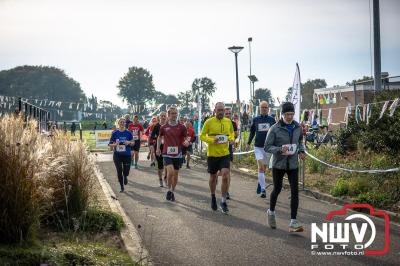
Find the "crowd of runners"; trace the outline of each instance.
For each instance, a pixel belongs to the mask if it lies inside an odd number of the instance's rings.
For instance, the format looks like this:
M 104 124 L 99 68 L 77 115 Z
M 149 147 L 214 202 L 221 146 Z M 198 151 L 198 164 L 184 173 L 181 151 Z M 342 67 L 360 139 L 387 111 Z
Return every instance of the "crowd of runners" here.
M 196 114 L 191 120 L 179 115 L 177 107 L 171 106 L 166 112 L 162 112 L 152 118 L 150 123 L 146 130 L 141 124 L 137 115 L 133 116 L 133 122 L 128 115 L 122 118 L 117 119 L 116 124 L 117 128 L 112 134 L 109 145 L 113 151 L 113 160 L 116 168 L 121 193 L 124 192 L 124 187 L 128 182 L 129 171 L 132 166 L 138 169 L 139 153 L 142 135 L 146 134 L 149 150 L 147 158 L 152 166 L 156 166 L 159 186 L 168 188 L 165 197 L 167 201 L 175 201 L 175 192 L 178 182 L 179 171 L 184 164 L 190 170 L 190 163 L 193 147 L 200 140 L 205 144 L 207 151 L 207 170 L 209 174 L 210 204 L 213 211 L 218 210 L 216 191 L 219 178 L 221 196 L 219 206 L 222 213 L 229 213 L 228 207 L 231 165 L 234 156 L 235 142 L 238 136 L 238 125 L 232 118 L 232 110 L 221 102 L 215 105 L 213 116 L 202 122 Z M 269 107 L 267 102 L 263 101 L 259 106 L 261 114 L 253 119 L 251 125 L 246 147 L 249 151 L 254 138 L 254 153 L 258 167 L 258 174 L 256 192 L 262 199 L 267 197 L 266 186 L 266 168 L 272 169 L 273 190 L 269 196 L 270 202 L 267 211 L 267 220 L 270 227 L 276 229 L 275 210 L 277 199 L 282 187 L 284 174 L 286 174 L 290 183 L 291 193 L 290 201 L 291 215 L 289 225 L 289 232 L 303 232 L 303 227 L 296 219 L 299 202 L 298 179 L 298 160 L 305 160 L 303 137 L 303 131 L 299 123 L 293 120 L 295 110 L 293 104 L 289 102 L 283 103 L 281 107 L 282 117 L 278 120 L 269 115 Z M 201 130 L 198 132 L 199 122 Z

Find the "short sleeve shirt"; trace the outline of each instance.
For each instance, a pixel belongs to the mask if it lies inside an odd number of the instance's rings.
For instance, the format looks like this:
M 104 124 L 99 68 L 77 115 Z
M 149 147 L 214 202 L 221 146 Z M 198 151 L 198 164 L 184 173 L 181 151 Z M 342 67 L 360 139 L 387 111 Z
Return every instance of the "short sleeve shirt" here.
M 136 124 L 130 123 L 128 126 L 128 130 L 132 133 L 133 137 L 133 140 L 138 141 L 136 140 L 140 140 L 140 133 L 144 131 L 144 129 L 143 127 L 140 123 Z
M 187 135 L 187 131 L 185 126 L 179 123 L 178 124 L 173 126 L 168 123 L 162 126 L 161 126 L 159 135 L 163 137 L 164 139 L 163 152 L 162 150 L 163 157 L 179 158 L 182 157 L 182 145 Z
M 109 142 L 110 144 L 114 143 L 118 140 L 121 144 L 122 143 L 126 141 L 131 141 L 133 138 L 132 133 L 127 130 L 122 131 L 116 130 L 114 131 L 113 131 Z M 131 156 L 131 146 L 129 145 L 118 145 L 121 147 L 115 147 L 114 149 L 114 153 L 120 155 L 127 156 Z

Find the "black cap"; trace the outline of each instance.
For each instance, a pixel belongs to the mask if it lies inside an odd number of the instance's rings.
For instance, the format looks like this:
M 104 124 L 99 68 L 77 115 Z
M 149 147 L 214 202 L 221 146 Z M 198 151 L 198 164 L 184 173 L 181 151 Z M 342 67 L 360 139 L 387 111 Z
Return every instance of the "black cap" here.
M 289 102 L 285 102 L 282 104 L 281 111 L 282 109 L 282 114 L 289 112 L 295 112 L 295 109 L 293 103 Z

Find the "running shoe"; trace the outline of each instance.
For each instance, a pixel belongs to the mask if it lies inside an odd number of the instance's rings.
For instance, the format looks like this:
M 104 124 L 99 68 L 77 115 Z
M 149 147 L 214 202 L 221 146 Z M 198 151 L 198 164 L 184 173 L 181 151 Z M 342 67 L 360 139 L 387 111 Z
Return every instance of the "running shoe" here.
M 221 212 L 225 214 L 228 214 L 229 210 L 226 202 L 221 202 L 220 205 Z
M 259 183 L 258 184 L 256 192 L 258 194 L 262 193 L 261 192 L 261 187 Z
M 166 195 L 166 200 L 170 201 L 172 197 L 172 192 L 170 191 L 168 191 Z
M 153 167 L 155 166 L 155 162 L 152 162 L 150 166 Z
M 163 185 L 163 181 L 164 180 L 160 179 L 159 180 L 160 187 L 165 187 Z
M 135 165 L 135 169 L 138 169 L 138 165 L 136 163 Z
M 147 160 L 150 160 L 150 154 L 147 155 Z
M 263 190 L 262 189 L 260 197 L 262 198 L 266 198 L 266 192 L 267 191 Z
M 188 169 L 190 169 L 192 168 L 188 165 L 186 165 L 187 170 Z
M 175 197 L 173 192 L 171 192 L 171 199 L 170 199 L 173 203 L 175 201 Z
M 123 193 L 124 192 L 124 188 L 121 188 L 120 193 Z
M 272 229 L 276 229 L 276 219 L 275 214 L 271 213 L 271 212 L 269 209 L 267 212 L 267 216 L 268 224 Z
M 303 232 L 304 230 L 302 225 L 296 220 L 292 221 L 291 221 L 289 225 L 289 232 Z
M 127 185 L 128 184 L 128 180 L 127 176 L 124 176 L 124 185 Z
M 230 196 L 229 192 L 227 192 L 226 199 L 229 200 L 230 200 Z
M 218 209 L 217 205 L 217 201 L 215 196 L 212 196 L 211 199 L 211 206 L 212 210 L 216 211 Z

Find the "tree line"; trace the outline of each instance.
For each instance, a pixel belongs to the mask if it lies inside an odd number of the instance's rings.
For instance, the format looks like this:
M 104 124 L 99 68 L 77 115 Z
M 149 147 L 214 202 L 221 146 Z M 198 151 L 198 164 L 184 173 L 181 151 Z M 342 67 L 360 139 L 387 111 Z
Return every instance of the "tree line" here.
M 90 103 L 91 105 L 96 107 L 107 108 L 121 112 L 125 111 L 118 106 L 108 101 L 103 101 L 99 102 L 95 96 L 87 97 L 81 88 L 80 83 L 70 77 L 61 69 L 49 66 L 29 66 L 19 66 L 12 69 L 0 71 L 0 95 L 13 96 L 20 96 L 26 98 L 38 98 L 58 101 Z M 210 100 L 217 89 L 216 83 L 210 77 L 203 77 L 195 78 L 192 83 L 190 88 L 176 94 L 166 94 L 161 91 L 156 89 L 153 82 L 153 75 L 145 68 L 133 66 L 121 77 L 117 85 L 118 90 L 118 94 L 129 107 L 129 110 L 139 114 L 147 114 L 157 106 L 174 104 L 179 105 L 183 114 L 187 114 L 192 113 L 200 96 L 203 110 L 210 111 Z M 301 109 L 312 108 L 314 104 L 313 99 L 314 89 L 327 87 L 326 79 L 311 79 L 302 84 L 302 89 L 301 94 L 302 98 Z M 255 91 L 254 99 L 256 103 L 262 100 L 267 101 L 272 107 L 276 104 L 275 100 L 269 88 L 260 88 Z M 290 99 L 292 88 L 290 87 L 285 98 L 286 101 Z

